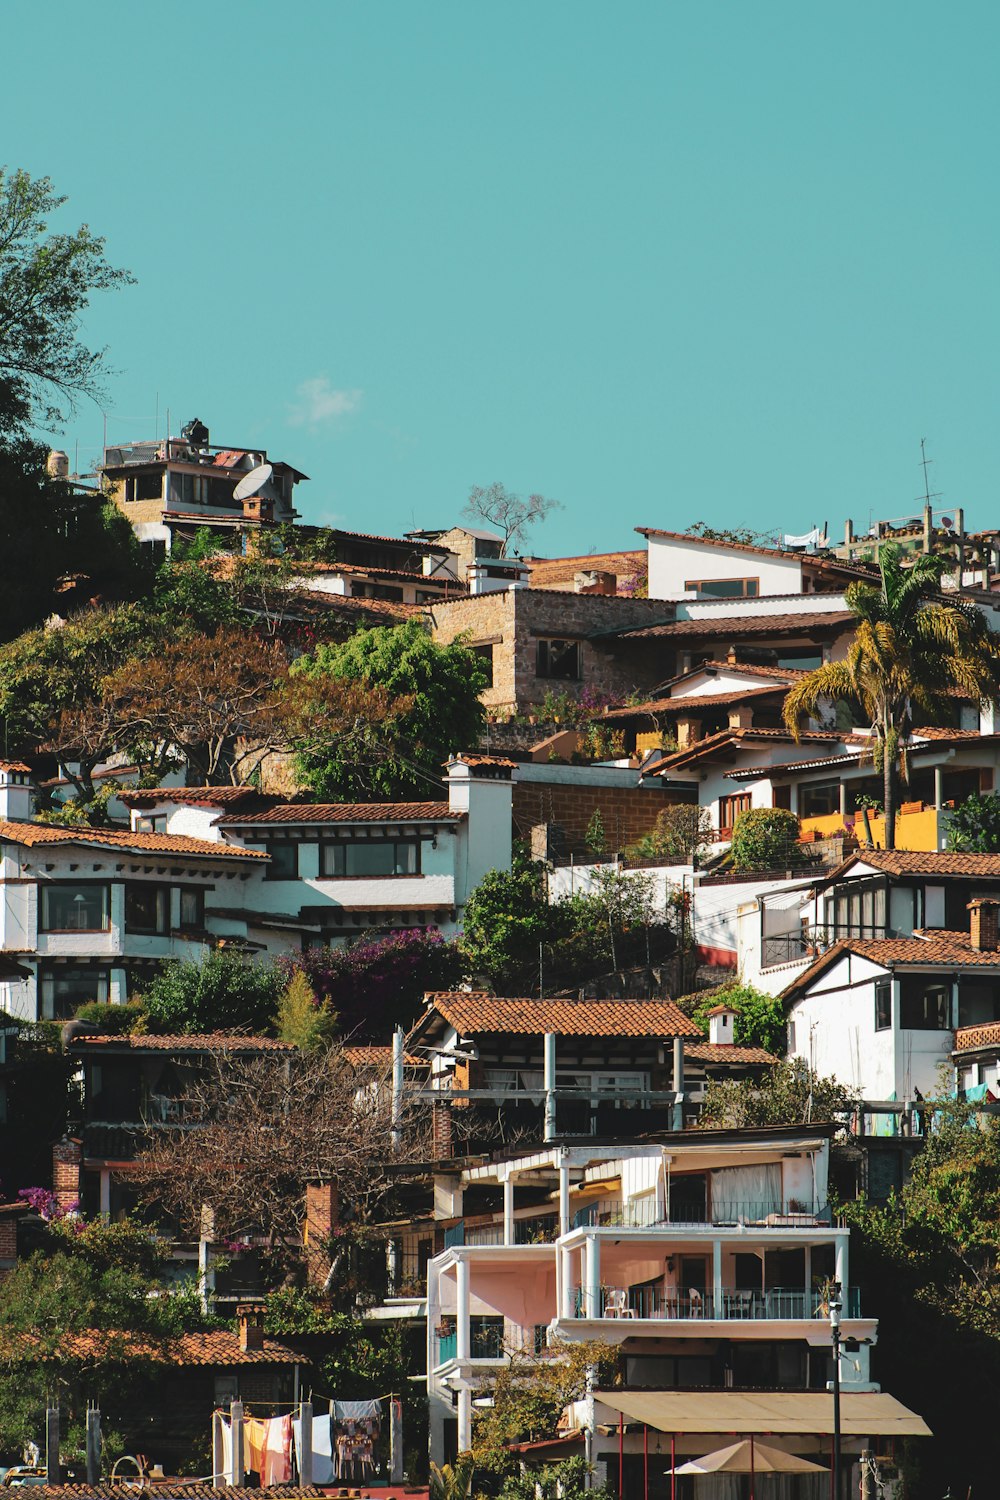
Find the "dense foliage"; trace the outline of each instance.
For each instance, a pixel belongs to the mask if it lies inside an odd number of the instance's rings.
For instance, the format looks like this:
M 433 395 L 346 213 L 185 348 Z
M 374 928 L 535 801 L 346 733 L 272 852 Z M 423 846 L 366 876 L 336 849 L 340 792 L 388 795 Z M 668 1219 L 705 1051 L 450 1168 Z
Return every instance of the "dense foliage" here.
M 703 1031 L 708 1035 L 710 1011 L 719 1004 L 731 1005 L 739 1013 L 734 1024 L 734 1041 L 737 1045 L 762 1047 L 779 1057 L 784 1053 L 786 1041 L 786 1023 L 783 1003 L 779 997 L 766 994 L 753 986 L 739 981 L 734 982 L 682 998 L 678 1003 Z
M 994 853 L 1000 851 L 1000 795 L 993 793 L 984 794 L 972 793 L 961 802 L 949 816 L 947 843 L 949 850 L 979 853 Z
M 744 871 L 763 871 L 789 868 L 802 862 L 804 857 L 802 849 L 798 842 L 799 828 L 797 816 L 789 810 L 778 808 L 751 808 L 738 814 L 734 825 L 730 853 L 733 869 Z
M 819 1076 L 800 1058 L 778 1064 L 758 1081 L 710 1080 L 707 1085 L 703 1109 L 698 1121 L 700 1128 L 721 1128 L 736 1129 L 774 1125 L 792 1125 L 818 1121 L 843 1120 L 857 1107 L 858 1094 L 836 1080 Z
M 294 664 L 293 675 L 332 679 L 386 692 L 397 702 L 376 724 L 356 725 L 353 745 L 336 738 L 300 746 L 299 761 L 303 777 L 321 800 L 390 800 L 408 797 L 433 798 L 449 755 L 478 746 L 484 723 L 484 711 L 478 697 L 486 679 L 480 658 L 460 643 L 436 644 L 422 623 L 413 619 L 401 625 L 360 631 L 341 644 L 320 646 Z
M 713 841 L 713 834 L 709 810 L 696 804 L 680 804 L 663 809 L 657 816 L 654 828 L 629 848 L 628 853 L 632 858 L 661 859 L 668 863 L 693 863 L 699 853 Z
M 273 1030 L 278 1000 L 283 987 L 281 975 L 275 965 L 254 963 L 235 953 L 217 949 L 206 956 L 203 961 L 175 961 L 168 964 L 152 979 L 142 996 L 152 1030 L 164 1033 L 204 1033 L 216 1030 L 267 1033 Z
M 311 947 L 294 960 L 317 996 L 332 1008 L 342 1037 L 366 1041 L 387 1042 L 398 1025 L 408 1029 L 419 1014 L 424 991 L 453 989 L 463 974 L 463 957 L 454 943 L 446 942 L 437 930 L 414 929 L 359 941 L 349 947 Z

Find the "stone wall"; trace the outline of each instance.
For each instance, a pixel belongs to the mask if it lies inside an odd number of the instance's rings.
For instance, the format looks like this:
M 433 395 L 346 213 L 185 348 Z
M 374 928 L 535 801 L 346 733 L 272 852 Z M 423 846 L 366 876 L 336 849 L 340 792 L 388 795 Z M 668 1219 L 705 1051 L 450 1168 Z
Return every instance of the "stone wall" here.
M 674 606 L 662 601 L 546 590 L 514 589 L 435 604 L 429 610 L 434 637 L 444 644 L 464 635 L 470 645 L 493 646 L 493 685 L 482 694 L 486 708 L 518 711 L 541 702 L 549 691 L 579 697 L 585 690 L 617 699 L 653 686 L 674 671 L 676 649 L 667 643 L 594 639 L 601 634 L 671 620 Z M 579 680 L 570 681 L 537 676 L 538 639 L 548 637 L 580 640 L 581 666 Z

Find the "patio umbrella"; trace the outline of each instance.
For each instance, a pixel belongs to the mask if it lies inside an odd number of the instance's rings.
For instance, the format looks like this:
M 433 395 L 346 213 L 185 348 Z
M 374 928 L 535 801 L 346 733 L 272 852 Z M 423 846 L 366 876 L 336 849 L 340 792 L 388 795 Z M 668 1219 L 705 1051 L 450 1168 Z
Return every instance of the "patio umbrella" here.
M 745 1439 L 732 1445 L 687 1462 L 667 1472 L 679 1475 L 702 1475 L 719 1472 L 763 1474 L 768 1473 L 829 1473 L 825 1467 L 793 1454 L 762 1444 L 751 1439 Z

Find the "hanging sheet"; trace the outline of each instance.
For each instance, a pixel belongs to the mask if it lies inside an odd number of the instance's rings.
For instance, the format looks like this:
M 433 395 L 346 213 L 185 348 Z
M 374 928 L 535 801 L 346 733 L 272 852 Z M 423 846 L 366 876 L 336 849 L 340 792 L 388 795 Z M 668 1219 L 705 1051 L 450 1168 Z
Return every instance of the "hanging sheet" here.
M 314 1414 L 312 1425 L 312 1482 L 317 1485 L 332 1485 L 334 1475 L 331 1418 L 329 1414 L 320 1416 Z M 302 1445 L 301 1422 L 300 1418 L 294 1418 L 293 1425 L 295 1448 L 300 1475 L 302 1471 Z

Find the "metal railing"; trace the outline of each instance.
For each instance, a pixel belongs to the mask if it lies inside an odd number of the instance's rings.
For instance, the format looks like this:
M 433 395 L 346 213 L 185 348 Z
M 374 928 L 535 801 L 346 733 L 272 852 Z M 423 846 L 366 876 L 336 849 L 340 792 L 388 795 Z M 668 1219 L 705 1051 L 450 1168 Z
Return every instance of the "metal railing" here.
M 647 1200 L 625 1203 L 615 1199 L 599 1200 L 577 1211 L 573 1218 L 573 1228 L 601 1227 L 618 1228 L 671 1228 L 687 1225 L 711 1225 L 719 1227 L 744 1225 L 762 1228 L 814 1227 L 820 1224 L 822 1209 L 805 1207 L 799 1200 L 793 1200 L 786 1205 L 772 1199 L 748 1200 L 721 1199 L 718 1203 L 672 1201 L 669 1207 Z
M 596 1308 L 583 1287 L 577 1287 L 575 1294 L 575 1318 L 677 1320 L 723 1320 L 727 1321 L 798 1320 L 829 1317 L 828 1293 L 798 1288 L 751 1289 L 725 1288 L 719 1293 L 691 1288 L 668 1291 L 652 1286 L 626 1287 L 602 1286 L 596 1294 Z M 844 1294 L 843 1317 L 860 1318 L 859 1288 L 847 1288 Z
M 471 1224 L 464 1221 L 445 1230 L 444 1237 L 446 1249 L 458 1246 L 500 1246 L 505 1243 L 503 1222 L 499 1221 L 483 1224 Z M 517 1245 L 552 1243 L 559 1235 L 559 1220 L 557 1214 L 515 1217 L 513 1243 Z

